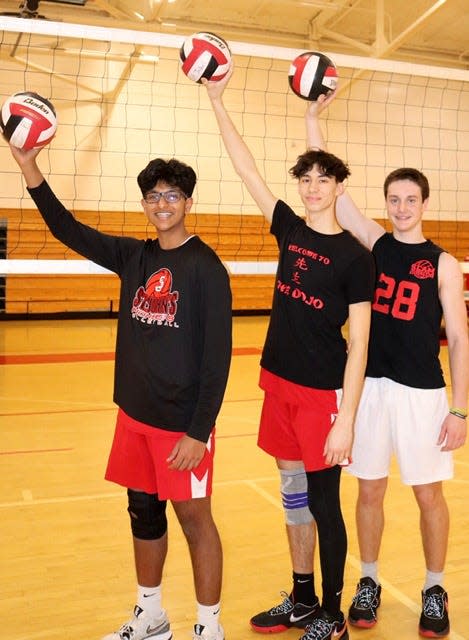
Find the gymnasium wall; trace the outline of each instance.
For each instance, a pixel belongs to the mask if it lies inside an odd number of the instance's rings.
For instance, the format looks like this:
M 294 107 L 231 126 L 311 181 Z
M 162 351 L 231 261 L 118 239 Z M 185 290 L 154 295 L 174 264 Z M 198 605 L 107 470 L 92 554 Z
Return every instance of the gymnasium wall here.
M 274 259 L 272 241 L 257 208 L 233 170 L 220 139 L 204 88 L 183 76 L 175 47 L 90 40 L 56 35 L 20 34 L 0 30 L 0 101 L 17 91 L 34 90 L 53 101 L 60 121 L 56 139 L 39 155 L 39 164 L 53 188 L 68 208 L 86 216 L 95 227 L 121 234 L 153 232 L 142 227 L 136 175 L 155 156 L 176 157 L 192 165 L 200 178 L 194 196 L 194 229 L 223 256 L 230 254 L 234 260 L 256 262 Z M 425 218 L 429 236 L 463 260 L 469 253 L 469 82 L 444 71 L 382 61 L 382 68 L 328 52 L 338 65 L 341 91 L 322 120 L 330 150 L 348 162 L 352 171 L 348 189 L 366 216 L 380 220 L 384 214 L 382 184 L 387 173 L 398 166 L 415 166 L 427 173 L 431 186 L 430 205 Z M 234 55 L 236 68 L 224 101 L 273 192 L 303 213 L 295 182 L 287 173 L 305 147 L 304 117 L 305 103 L 288 89 L 289 54 L 272 47 L 272 55 Z M 48 257 L 51 241 L 40 220 L 35 219 L 23 180 L 5 142 L 0 139 L 0 216 L 6 224 L 8 259 Z M 237 309 L 269 308 L 272 277 L 253 275 L 235 277 L 269 280 L 251 299 L 235 294 Z M 11 295 L 16 286 L 22 276 L 7 276 L 7 295 Z M 70 257 L 62 247 L 56 254 L 61 260 Z M 244 281 L 238 290 L 249 289 Z M 90 288 L 99 288 L 98 279 Z

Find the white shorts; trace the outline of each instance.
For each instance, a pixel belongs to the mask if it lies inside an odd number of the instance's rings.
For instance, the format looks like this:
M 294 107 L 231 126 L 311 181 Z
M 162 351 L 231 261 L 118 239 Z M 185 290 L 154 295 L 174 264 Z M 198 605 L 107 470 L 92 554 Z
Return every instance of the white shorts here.
M 422 485 L 449 479 L 453 477 L 453 461 L 451 452 L 442 452 L 437 442 L 442 424 L 448 413 L 448 402 L 445 388 L 435 389 L 421 389 L 409 387 L 385 378 L 366 378 L 355 422 L 355 434 L 352 452 L 352 462 L 346 469 L 354 476 L 364 479 L 380 479 L 388 476 L 392 453 L 396 456 L 399 465 L 402 482 L 407 485 Z

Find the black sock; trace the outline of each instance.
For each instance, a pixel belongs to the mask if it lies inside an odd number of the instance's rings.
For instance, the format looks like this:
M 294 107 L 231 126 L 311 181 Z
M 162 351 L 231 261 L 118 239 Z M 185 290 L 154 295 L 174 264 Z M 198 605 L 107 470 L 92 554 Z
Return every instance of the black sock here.
M 294 603 L 301 603 L 310 606 L 316 603 L 317 599 L 314 586 L 314 573 L 304 574 L 300 574 L 293 572 L 293 582 L 292 599 Z

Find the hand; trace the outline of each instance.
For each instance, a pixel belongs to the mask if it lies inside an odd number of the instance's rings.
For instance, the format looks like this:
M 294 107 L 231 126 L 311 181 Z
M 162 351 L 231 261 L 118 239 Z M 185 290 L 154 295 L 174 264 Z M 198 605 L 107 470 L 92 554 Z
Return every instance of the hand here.
M 317 118 L 329 105 L 335 98 L 337 94 L 337 88 L 326 96 L 325 94 L 321 94 L 316 101 L 308 101 L 306 112 L 306 118 Z
M 437 444 L 442 446 L 440 451 L 451 451 L 463 446 L 466 440 L 467 430 L 466 420 L 460 418 L 449 413 L 443 422 L 438 439 Z
M 353 438 L 352 435 L 352 425 L 346 420 L 338 416 L 337 417 L 327 437 L 323 453 L 326 464 L 333 466 L 341 463 L 345 460 L 350 458 Z
M 184 434 L 175 446 L 167 459 L 169 469 L 182 471 L 196 468 L 201 462 L 206 450 L 206 444 L 189 436 Z
M 206 87 L 209 98 L 212 100 L 220 99 L 221 98 L 228 83 L 233 73 L 234 69 L 234 64 L 232 60 L 231 60 L 229 69 L 226 75 L 221 80 L 215 81 L 209 81 L 205 78 L 201 78 L 201 83 Z
M 31 162 L 35 161 L 38 154 L 39 154 L 43 147 L 34 148 L 27 150 L 20 149 L 16 147 L 9 143 L 10 150 L 14 158 L 19 166 L 22 167 Z

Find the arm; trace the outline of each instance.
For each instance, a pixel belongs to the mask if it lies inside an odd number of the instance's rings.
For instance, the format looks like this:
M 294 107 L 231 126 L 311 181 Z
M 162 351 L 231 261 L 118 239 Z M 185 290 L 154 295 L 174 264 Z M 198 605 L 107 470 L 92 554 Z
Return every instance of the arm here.
M 53 236 L 65 245 L 84 257 L 116 273 L 120 273 L 124 262 L 139 241 L 132 238 L 123 238 L 103 233 L 89 226 L 78 221 L 66 208 L 54 194 L 39 168 L 36 159 L 41 149 L 21 150 L 10 145 L 11 153 L 21 170 L 27 185 L 30 194 L 40 213 Z
M 363 243 L 367 247 L 371 249 L 378 238 L 382 236 L 385 232 L 382 226 L 375 221 L 364 216 L 346 190 L 342 195 L 338 197 L 336 204 L 336 216 L 341 227 L 349 231 Z M 308 148 L 319 148 L 326 151 L 327 147 L 320 124 L 319 116 L 334 99 L 336 95 L 336 90 L 327 96 L 321 95 L 318 100 L 309 102 L 305 113 L 305 119 L 307 138 L 307 144 Z
M 223 102 L 223 93 L 233 72 L 233 66 L 223 80 L 215 82 L 203 81 L 217 121 L 224 144 L 236 172 L 240 177 L 254 200 L 267 220 L 271 221 L 277 199 L 272 193 L 259 173 L 253 156 L 237 130 L 226 109 Z
M 442 253 L 439 260 L 439 293 L 445 321 L 445 327 L 448 345 L 451 385 L 451 406 L 467 410 L 467 405 L 469 389 L 469 341 L 467 323 L 467 315 L 463 292 L 463 280 L 461 270 L 456 259 L 448 253 Z M 458 448 L 464 444 L 466 437 L 466 421 L 449 413 L 442 425 L 438 442 L 439 446 L 443 444 L 442 451 L 448 451 Z
M 344 376 L 342 399 L 337 417 L 326 441 L 324 452 L 327 464 L 335 465 L 345 459 L 350 458 L 353 439 L 353 425 L 363 385 L 367 357 L 371 312 L 371 302 L 360 302 L 349 305 L 349 330 L 348 353 Z
M 200 302 L 201 322 L 204 334 L 198 400 L 189 428 L 176 444 L 167 460 L 169 468 L 180 470 L 193 469 L 199 465 L 206 451 L 206 445 L 219 413 L 226 387 L 231 359 L 232 345 L 232 328 L 231 293 L 228 273 L 223 265 L 210 263 L 199 276 L 201 283 L 201 298 Z

